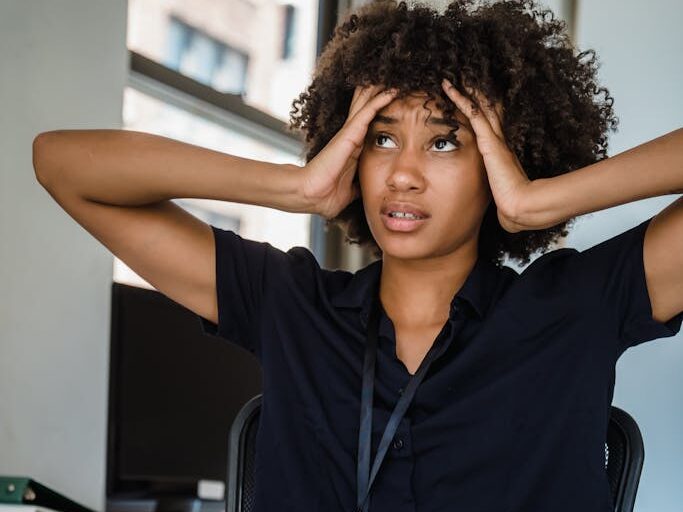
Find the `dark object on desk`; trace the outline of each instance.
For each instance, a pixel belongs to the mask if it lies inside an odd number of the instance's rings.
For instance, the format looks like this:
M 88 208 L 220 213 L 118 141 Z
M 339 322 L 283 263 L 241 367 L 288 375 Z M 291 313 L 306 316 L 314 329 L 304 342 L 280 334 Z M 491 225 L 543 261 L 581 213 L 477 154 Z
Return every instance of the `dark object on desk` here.
M 622 409 L 612 405 L 607 435 L 608 458 L 606 468 L 616 512 L 633 512 L 636 494 L 644 459 L 644 447 L 642 437 L 636 421 Z M 230 431 L 230 446 L 226 487 L 226 512 L 251 512 L 254 504 L 254 464 L 257 432 L 261 401 L 261 394 L 255 396 L 244 405 L 235 418 Z
M 18 476 L 0 476 L 0 503 L 13 504 L 34 505 L 49 508 L 61 512 L 94 512 L 94 511 L 56 492 L 34 480 L 28 477 Z
M 116 510 L 134 501 L 140 507 L 144 501 L 156 512 L 184 511 L 195 512 L 199 480 L 226 481 L 228 443 L 226 433 L 243 404 L 261 390 L 261 370 L 255 357 L 239 346 L 203 333 L 196 314 L 157 291 L 114 282 L 112 286 L 112 299 L 107 462 L 107 510 Z

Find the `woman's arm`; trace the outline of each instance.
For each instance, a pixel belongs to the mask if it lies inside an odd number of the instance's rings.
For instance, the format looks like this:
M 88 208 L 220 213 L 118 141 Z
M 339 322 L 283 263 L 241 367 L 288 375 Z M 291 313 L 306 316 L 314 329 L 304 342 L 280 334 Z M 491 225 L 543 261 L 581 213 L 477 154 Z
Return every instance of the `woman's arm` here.
M 297 191 L 302 188 L 301 173 L 294 174 L 289 167 L 239 158 L 146 133 L 114 130 L 64 130 L 40 134 L 34 141 L 33 158 L 35 173 L 40 183 L 63 210 L 103 245 L 155 288 L 173 300 L 214 323 L 218 323 L 215 248 L 213 232 L 209 226 L 171 201 L 172 198 L 197 197 L 267 205 L 291 211 L 304 210 L 306 202 Z
M 614 156 L 588 166 L 556 177 L 532 180 L 528 183 L 527 192 L 520 197 L 520 210 L 516 216 L 516 221 L 524 229 L 541 229 L 555 225 L 573 217 L 642 199 L 661 195 L 683 193 L 683 129 L 678 129 Z
M 478 148 L 482 155 L 501 224 L 507 231 L 539 230 L 556 225 L 573 217 L 645 198 L 668 194 L 683 193 L 683 127 L 619 154 L 574 171 L 548 178 L 529 180 L 517 157 L 508 147 L 502 129 L 503 112 L 501 103 L 491 103 L 478 91 L 467 90 L 477 101 L 472 102 L 463 96 L 451 83 L 444 79 L 443 84 L 444 91 L 469 120 L 475 132 Z
M 125 130 L 95 129 L 91 130 L 60 130 L 41 133 L 34 140 L 34 167 L 38 180 L 47 190 L 68 189 L 70 193 L 91 201 L 120 206 L 140 206 L 174 198 L 201 198 L 259 205 L 296 213 L 312 211 L 313 205 L 307 204 L 301 191 L 302 180 L 301 167 L 287 164 L 276 164 L 243 158 L 148 133 Z

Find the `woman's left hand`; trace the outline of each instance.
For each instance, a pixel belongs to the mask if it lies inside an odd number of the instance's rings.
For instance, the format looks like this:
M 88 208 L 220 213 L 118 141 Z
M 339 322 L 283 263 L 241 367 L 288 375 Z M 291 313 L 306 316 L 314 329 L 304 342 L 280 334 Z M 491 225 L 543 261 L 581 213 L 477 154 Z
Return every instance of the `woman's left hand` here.
M 501 103 L 492 104 L 478 91 L 466 91 L 477 100 L 474 104 L 457 90 L 448 80 L 444 79 L 442 85 L 447 95 L 468 119 L 475 133 L 478 148 L 483 158 L 490 186 L 497 209 L 499 222 L 507 232 L 518 232 L 528 228 L 521 223 L 520 218 L 524 202 L 530 192 L 530 182 L 517 157 L 507 144 L 501 126 L 503 112 Z

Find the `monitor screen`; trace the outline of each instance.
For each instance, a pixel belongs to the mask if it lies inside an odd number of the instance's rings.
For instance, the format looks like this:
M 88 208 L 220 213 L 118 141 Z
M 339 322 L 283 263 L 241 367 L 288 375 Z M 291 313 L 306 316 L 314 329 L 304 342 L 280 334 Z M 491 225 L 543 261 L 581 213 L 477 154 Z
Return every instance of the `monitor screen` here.
M 157 291 L 113 282 L 112 293 L 110 380 L 107 464 L 107 498 L 161 498 L 167 495 L 195 496 L 198 480 L 226 480 L 230 426 L 241 407 L 250 399 L 261 392 L 261 371 L 257 359 L 244 349 L 220 338 L 203 334 L 198 316 Z

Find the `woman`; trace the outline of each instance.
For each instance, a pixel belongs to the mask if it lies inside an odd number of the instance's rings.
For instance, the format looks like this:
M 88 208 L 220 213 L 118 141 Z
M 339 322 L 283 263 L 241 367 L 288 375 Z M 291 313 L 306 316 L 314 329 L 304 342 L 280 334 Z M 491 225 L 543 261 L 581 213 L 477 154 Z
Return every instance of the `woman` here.
M 72 217 L 157 289 L 198 314 L 205 331 L 239 344 L 256 355 L 263 367 L 263 397 L 257 443 L 255 510 L 330 510 L 613 511 L 605 467 L 605 439 L 617 359 L 629 346 L 678 333 L 683 317 L 683 207 L 680 200 L 636 227 L 580 253 L 571 247 L 552 250 L 533 261 L 521 274 L 500 263 L 505 254 L 525 264 L 536 250 L 547 250 L 576 216 L 638 199 L 683 191 L 681 129 L 608 159 L 606 131 L 616 125 L 610 96 L 594 82 L 597 66 L 592 51 L 576 54 L 561 23 L 528 1 L 496 3 L 478 8 L 468 1 L 455 1 L 441 14 L 429 8 L 379 0 L 345 17 L 320 58 L 310 86 L 293 104 L 292 125 L 304 131 L 308 145 L 305 167 L 257 162 L 146 134 L 105 130 L 49 132 L 35 139 L 34 162 L 41 183 Z M 286 252 L 203 223 L 168 201 L 177 197 L 199 197 L 263 205 L 288 211 L 316 213 L 343 226 L 350 241 L 371 247 L 380 259 L 355 273 L 322 269 L 308 249 L 297 246 Z

